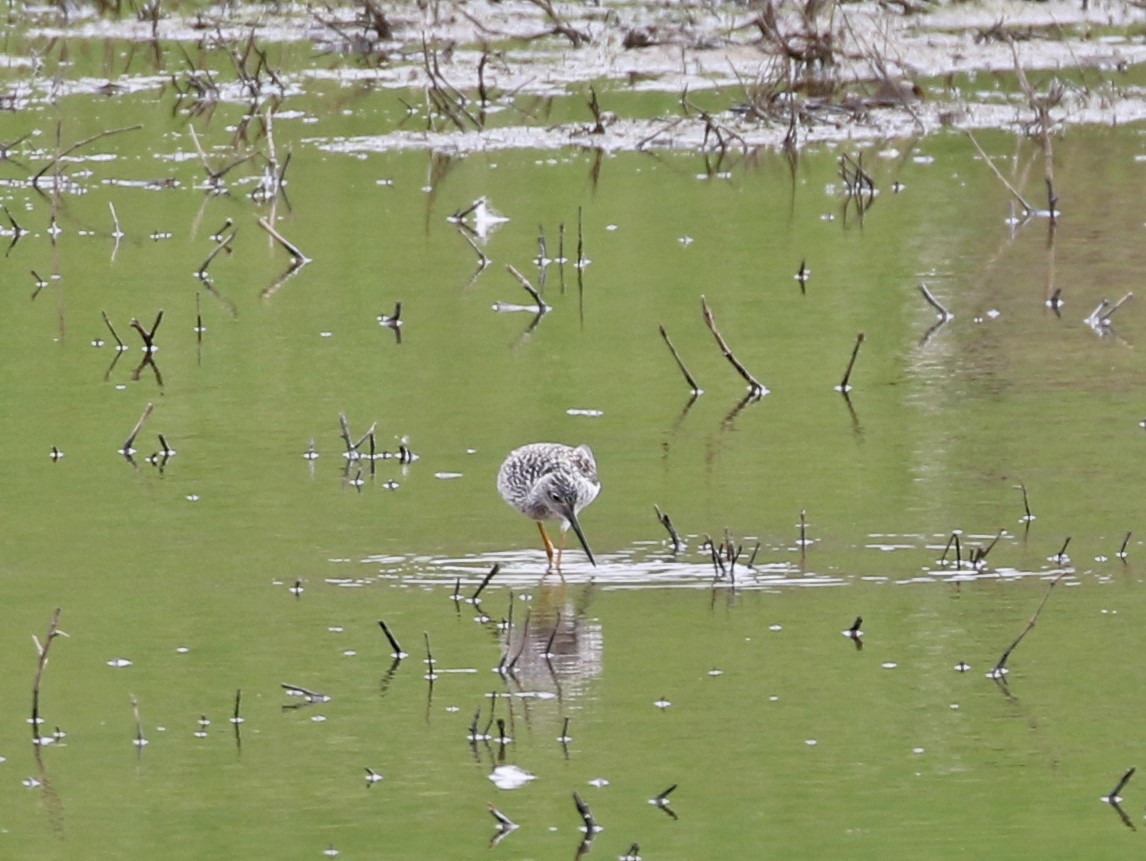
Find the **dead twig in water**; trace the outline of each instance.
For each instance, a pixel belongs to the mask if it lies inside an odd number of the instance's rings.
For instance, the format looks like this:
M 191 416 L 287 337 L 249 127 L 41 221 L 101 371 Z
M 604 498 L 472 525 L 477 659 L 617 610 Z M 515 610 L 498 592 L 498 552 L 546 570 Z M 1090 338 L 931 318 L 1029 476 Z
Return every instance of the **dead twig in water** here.
M 718 330 L 712 313 L 703 294 L 701 297 L 703 318 L 707 326 L 714 337 L 724 356 L 748 384 L 750 396 L 755 399 L 760 398 L 768 394 L 769 390 L 751 374 L 735 356 Z
M 134 694 L 131 694 L 131 701 L 134 719 L 136 727 L 136 736 L 133 743 L 139 748 L 145 746 L 148 742 L 144 735 L 138 699 Z
M 40 695 L 43 673 L 48 661 L 48 654 L 51 643 L 58 636 L 68 636 L 57 628 L 62 608 L 57 607 L 52 615 L 46 635 L 43 642 L 33 635 L 33 640 L 37 650 L 38 659 L 36 672 L 33 685 L 32 694 L 31 724 L 34 744 L 41 744 L 40 725 L 42 721 L 40 717 Z
M 1047 188 L 1048 200 L 1047 216 L 1052 226 L 1056 223 L 1057 211 L 1057 197 L 1054 190 L 1054 175 L 1053 152 L 1050 131 L 1051 122 L 1049 110 L 1061 102 L 1064 90 L 1061 84 L 1056 81 L 1049 89 L 1046 96 L 1037 96 L 1028 80 L 1019 58 L 1017 46 L 1013 39 L 1008 39 L 1013 58 L 1017 79 L 1035 115 L 1044 152 L 1044 180 Z
M 218 254 L 225 250 L 230 254 L 233 250 L 231 244 L 237 235 L 237 227 L 228 235 L 221 235 L 214 248 L 203 262 L 195 275 L 202 281 L 207 281 L 207 269 Z
M 476 605 L 482 592 L 495 575 L 500 571 L 500 563 L 495 563 L 483 579 L 471 597 L 470 602 Z
M 153 403 L 149 402 L 146 406 L 141 416 L 134 427 L 119 453 L 127 457 L 135 453 L 133 444 L 144 423 L 150 415 L 154 407 Z
M 261 228 L 265 231 L 283 247 L 291 256 L 294 263 L 294 269 L 311 262 L 311 258 L 307 257 L 300 249 L 288 240 L 280 233 L 263 217 L 258 217 L 257 222 Z
M 941 322 L 946 322 L 954 317 L 936 298 L 925 284 L 921 282 L 918 286 L 921 293 L 927 302 L 938 312 Z
M 653 505 L 658 520 L 661 524 L 668 532 L 673 545 L 673 552 L 678 554 L 682 547 L 682 542 L 669 516 L 661 511 L 657 505 Z
M 1103 797 L 1103 801 L 1113 804 L 1119 803 L 1122 799 L 1120 793 L 1136 771 L 1136 767 L 1131 767 L 1123 774 L 1117 783 L 1107 796 Z
M 860 347 L 865 339 L 865 333 L 858 333 L 854 348 L 840 384 L 835 387 L 837 391 L 847 394 L 851 389 L 849 382 L 858 354 Z
M 1037 210 L 1028 202 L 1022 196 L 998 169 L 990 158 L 978 143 L 973 134 L 969 130 L 966 133 L 985 164 L 1003 184 L 1023 209 L 1025 216 L 1030 216 Z
M 511 265 L 507 264 L 506 269 L 519 283 L 533 299 L 537 306 L 537 312 L 539 316 L 548 312 L 551 308 L 544 301 L 538 292 L 529 282 L 526 278 Z
M 993 669 L 987 674 L 988 678 L 999 680 L 1007 673 L 1006 663 L 1012 653 L 1026 635 L 1035 625 L 1038 618 L 1050 597 L 1055 586 L 1067 575 L 1065 571 L 1052 580 L 1045 596 L 1023 630 L 1011 645 L 1006 649 Z
M 142 129 L 143 124 L 136 125 L 103 131 L 77 142 L 61 152 L 52 159 L 32 177 L 31 183 L 33 187 L 38 187 L 39 180 L 44 174 L 61 160 L 77 150 L 100 139 L 122 133 Z
M 1024 482 L 1021 482 L 1018 487 L 1021 491 L 1022 494 L 1025 513 L 1023 518 L 1021 518 L 1021 522 L 1029 523 L 1034 520 L 1036 516 L 1032 514 L 1029 504 L 1029 499 L 1027 489 Z
M 408 656 L 403 650 L 385 621 L 380 619 L 379 622 L 380 627 L 393 649 L 391 656 L 399 660 Z
M 658 328 L 661 335 L 688 384 L 694 397 L 703 394 L 703 390 L 689 371 L 683 362 L 678 352 L 671 341 L 667 332 L 663 325 L 659 325 Z
M 140 322 L 136 318 L 132 318 L 130 325 L 140 336 L 144 342 L 143 351 L 148 354 L 156 352 L 158 348 L 154 343 L 155 332 L 162 321 L 164 313 L 162 309 L 158 312 L 155 322 L 150 330 L 145 329 Z

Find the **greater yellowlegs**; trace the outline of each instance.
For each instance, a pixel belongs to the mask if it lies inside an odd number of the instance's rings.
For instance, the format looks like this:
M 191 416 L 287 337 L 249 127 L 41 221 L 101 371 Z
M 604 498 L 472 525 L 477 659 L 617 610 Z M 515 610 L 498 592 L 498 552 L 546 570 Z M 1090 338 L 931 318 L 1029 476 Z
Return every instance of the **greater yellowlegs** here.
M 596 499 L 600 489 L 595 460 L 591 449 L 585 445 L 574 447 L 556 443 L 533 443 L 512 450 L 501 466 L 497 478 L 498 490 L 503 499 L 515 509 L 536 522 L 544 543 L 550 566 L 559 569 L 566 532 L 571 526 L 594 567 L 595 560 L 577 518 L 578 512 Z M 546 520 L 561 520 L 560 546 L 556 552 L 556 563 L 553 544 L 543 526 Z

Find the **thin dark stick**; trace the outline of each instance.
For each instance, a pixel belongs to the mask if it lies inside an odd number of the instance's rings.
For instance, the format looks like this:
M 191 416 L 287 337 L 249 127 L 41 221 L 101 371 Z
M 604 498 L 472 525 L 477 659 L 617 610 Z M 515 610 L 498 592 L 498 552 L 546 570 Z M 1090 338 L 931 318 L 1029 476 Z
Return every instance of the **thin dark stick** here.
M 1065 553 L 1068 546 L 1071 540 L 1071 536 L 1068 536 L 1065 540 L 1063 545 L 1058 553 L 1054 558 L 1061 564 L 1065 557 Z
M 956 533 L 953 532 L 949 538 L 938 564 L 945 564 L 948 552 L 949 552 L 956 538 Z
M 573 791 L 573 797 L 577 810 L 583 821 L 588 835 L 594 834 L 598 829 L 597 824 L 588 805 L 584 802 L 576 791 Z
M 231 719 L 232 723 L 239 724 L 243 722 L 243 719 L 240 715 L 241 699 L 242 693 L 241 688 L 236 690 L 234 702 L 233 715 Z
M 149 402 L 145 408 L 140 418 L 137 422 L 129 436 L 123 445 L 121 452 L 127 455 L 134 453 L 133 444 L 144 423 L 151 413 L 155 405 Z
M 941 321 L 945 322 L 953 317 L 953 316 L 936 298 L 922 281 L 918 286 L 921 293 L 925 299 L 939 314 Z
M 544 657 L 548 660 L 554 654 L 552 650 L 554 642 L 559 631 L 561 622 L 561 614 L 558 610 L 555 620 L 553 629 L 548 639 L 544 653 Z
M 392 656 L 400 659 L 408 655 L 403 650 L 385 621 L 380 619 L 378 622 L 383 632 L 393 649 Z
M 807 269 L 806 264 L 806 258 L 801 260 L 800 268 L 794 277 L 800 285 L 801 292 L 802 296 L 806 294 L 806 284 L 810 276 L 810 270 Z
M 1052 581 L 1045 596 L 1026 626 L 1012 644 L 1008 647 L 992 670 L 988 674 L 988 678 L 1000 679 L 1006 672 L 1006 663 L 1013 651 L 1030 630 L 1034 627 L 1055 586 L 1067 575 L 1064 571 Z
M 1029 522 L 1035 519 L 1035 517 L 1032 513 L 1029 504 L 1029 499 L 1027 489 L 1024 483 L 1020 482 L 1019 488 L 1022 493 L 1025 514 L 1023 520 Z
M 54 157 L 39 171 L 32 177 L 32 185 L 36 186 L 40 178 L 53 166 L 65 157 L 80 148 L 99 139 L 125 132 L 142 129 L 143 124 L 136 125 L 103 131 L 72 145 Z
M 34 743 L 39 744 L 41 738 L 39 728 L 41 721 L 39 714 L 40 692 L 43 673 L 48 660 L 48 651 L 53 640 L 64 632 L 58 631 L 58 624 L 61 608 L 57 607 L 51 617 L 47 633 L 42 644 L 34 635 L 33 639 L 36 646 L 38 657 L 37 669 L 35 674 L 32 692 L 32 699 L 31 722 Z
M 836 390 L 845 393 L 851 390 L 849 382 L 858 354 L 861 345 L 865 339 L 865 334 L 861 332 L 858 335 L 849 361 L 842 379 Z
M 800 537 L 799 542 L 802 547 L 807 545 L 806 532 L 806 510 L 801 508 L 800 513 L 799 529 L 800 527 Z
M 668 532 L 673 545 L 673 549 L 674 553 L 679 553 L 682 546 L 681 540 L 669 516 L 661 511 L 657 505 L 653 505 L 658 520 Z
M 429 669 L 427 677 L 431 682 L 437 677 L 433 670 L 435 664 L 430 645 L 430 640 L 428 632 L 424 632 L 424 638 L 426 649 L 426 663 Z
M 124 351 L 128 349 L 124 344 L 118 335 L 105 311 L 101 311 L 102 317 L 106 325 L 116 342 L 118 351 Z
M 575 265 L 579 270 L 585 267 L 585 261 L 583 251 L 583 214 L 582 207 L 578 206 L 577 237 L 577 257 Z
M 975 553 L 972 562 L 976 564 L 982 563 L 1000 539 L 1004 533 L 1004 530 L 1000 529 L 992 541 L 984 548 L 979 548 Z
M 225 249 L 231 251 L 230 245 L 237 235 L 237 229 L 229 235 L 221 237 L 217 242 L 213 250 L 212 250 L 196 272 L 198 278 L 205 280 L 207 276 L 207 269 L 216 256 Z
M 1132 533 L 1128 531 L 1117 554 L 1118 557 L 1125 560 L 1127 556 L 1126 548 L 1131 537 Z
M 664 341 L 668 347 L 673 357 L 691 389 L 692 395 L 697 396 L 703 394 L 703 390 L 689 371 L 683 362 L 678 352 L 671 341 L 667 332 L 663 325 L 659 325 L 658 329 Z
M 508 673 L 512 673 L 526 646 L 531 616 L 531 612 L 527 608 L 527 613 L 522 628 L 519 647 L 513 658 L 509 662 L 506 668 Z
M 763 397 L 770 391 L 752 375 L 735 356 L 718 330 L 712 313 L 703 294 L 701 298 L 702 306 L 702 315 L 707 326 L 717 342 L 724 356 L 748 384 L 750 395 L 755 398 Z
M 471 602 L 476 604 L 481 593 L 491 580 L 500 570 L 500 563 L 495 563 L 480 583 L 471 598 Z
M 1121 799 L 1119 794 L 1136 771 L 1136 767 L 1131 767 L 1124 773 L 1114 788 L 1110 792 L 1106 798 L 1111 802 L 1116 802 Z

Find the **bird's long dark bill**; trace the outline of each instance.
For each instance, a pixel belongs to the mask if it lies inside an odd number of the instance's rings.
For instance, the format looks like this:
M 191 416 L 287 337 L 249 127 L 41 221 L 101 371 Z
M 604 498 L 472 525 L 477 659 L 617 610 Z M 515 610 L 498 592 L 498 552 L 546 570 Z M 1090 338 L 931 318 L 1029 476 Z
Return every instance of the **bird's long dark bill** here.
M 576 515 L 571 509 L 567 513 L 567 518 L 578 538 L 592 565 L 596 567 L 596 562 L 587 542 Z

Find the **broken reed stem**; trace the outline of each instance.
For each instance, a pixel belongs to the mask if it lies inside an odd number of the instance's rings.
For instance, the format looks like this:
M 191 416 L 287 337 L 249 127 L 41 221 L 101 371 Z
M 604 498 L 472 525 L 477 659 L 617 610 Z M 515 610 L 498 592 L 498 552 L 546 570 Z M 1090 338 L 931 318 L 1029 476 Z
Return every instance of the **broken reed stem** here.
M 201 265 L 196 274 L 200 279 L 205 279 L 207 274 L 207 269 L 214 259 L 225 249 L 231 251 L 230 245 L 237 235 L 237 229 L 234 229 L 229 236 L 221 236 L 216 245 Z
M 918 286 L 921 293 L 925 299 L 938 313 L 942 321 L 946 321 L 954 317 L 936 298 L 925 284 L 921 282 Z
M 748 384 L 749 392 L 752 397 L 758 398 L 768 394 L 769 390 L 752 375 L 736 357 L 731 350 L 717 328 L 714 317 L 703 294 L 701 298 L 702 308 L 702 315 L 707 326 L 714 337 L 724 356 Z
M 471 602 L 476 604 L 481 593 L 492 579 L 500 570 L 500 563 L 495 563 L 480 583 L 471 598 Z
M 992 541 L 984 548 L 977 551 L 974 561 L 977 563 L 981 563 L 988 555 L 1004 534 L 1004 530 L 1000 529 Z
M 527 279 L 523 276 L 511 265 L 507 264 L 506 269 L 520 284 L 537 304 L 539 314 L 544 313 L 549 310 L 549 306 L 545 303 L 540 295 L 534 287 L 529 283 Z
M 348 420 L 344 414 L 340 414 L 339 417 L 340 428 L 341 434 L 345 444 L 347 452 L 349 453 L 354 451 L 354 446 L 350 436 Z
M 671 341 L 667 332 L 663 325 L 658 325 L 659 332 L 691 389 L 692 395 L 698 396 L 704 393 L 700 386 L 685 365 L 678 352 Z
M 653 505 L 658 520 L 661 524 L 668 532 L 673 545 L 673 549 L 674 553 L 679 553 L 682 546 L 681 540 L 669 516 L 661 511 L 657 505 Z
M 48 654 L 50 646 L 55 637 L 63 633 L 58 630 L 58 623 L 62 608 L 57 607 L 51 617 L 47 633 L 42 643 L 33 635 L 33 639 L 36 646 L 38 655 L 37 668 L 33 683 L 32 696 L 31 723 L 34 743 L 39 743 L 40 737 L 39 727 L 41 722 L 39 714 L 40 692 L 43 673 L 48 661 Z
M 851 389 L 849 382 L 858 354 L 860 347 L 865 339 L 865 334 L 862 332 L 858 334 L 853 350 L 842 379 L 837 389 L 845 393 Z
M 582 207 L 578 206 L 577 234 L 577 258 L 575 264 L 576 268 L 580 269 L 584 268 L 586 262 L 583 253 L 583 212 Z
M 144 737 L 142 721 L 137 697 L 133 694 L 130 694 L 133 713 L 133 715 L 136 726 L 136 745 L 142 747 L 146 742 Z
M 1125 560 L 1127 553 L 1126 549 L 1132 534 L 1132 532 L 1128 531 L 1117 554 L 1119 558 Z
M 1060 550 L 1054 558 L 1061 564 L 1065 557 L 1065 553 L 1069 544 L 1071 540 L 1071 536 L 1067 536 Z
M 126 348 L 116 331 L 105 311 L 101 311 L 102 317 L 106 325 L 116 342 L 118 347 L 122 351 Z
M 150 415 L 154 407 L 153 403 L 149 402 L 140 417 L 123 446 L 122 450 L 126 455 L 134 451 L 133 444 L 144 423 Z
M 392 656 L 399 658 L 405 654 L 392 632 L 384 620 L 379 619 L 379 624 L 383 632 L 393 649 Z
M 32 185 L 36 186 L 40 178 L 50 169 L 62 159 L 86 145 L 103 138 L 115 135 L 120 133 L 142 129 L 142 124 L 102 131 L 92 136 L 75 143 L 54 157 L 32 177 Z
M 1133 297 L 1133 292 L 1127 292 L 1124 296 L 1115 303 L 1104 310 L 1098 318 L 1098 322 L 1103 323 L 1107 323 L 1112 315 L 1128 300 Z
M 1053 153 L 1050 132 L 1050 118 L 1051 94 L 1044 98 L 1036 97 L 1022 66 L 1015 41 L 1012 37 L 1008 40 L 1012 53 L 1017 78 L 1030 106 L 1035 112 L 1039 125 L 1041 142 L 1044 150 L 1044 180 L 1046 185 L 1048 198 L 1048 218 L 1052 226 L 1056 223 L 1057 213 L 1057 197 L 1054 190 L 1054 176 Z
M 1036 624 L 1038 618 L 1049 599 L 1056 585 L 1066 576 L 1066 572 L 1062 572 L 1052 581 L 1045 596 L 1023 630 L 1011 645 L 1005 651 L 989 675 L 996 678 L 1001 677 L 1005 668 L 1006 663 L 1013 651 L 1027 634 Z
M 578 793 L 574 790 L 573 797 L 577 810 L 583 821 L 587 832 L 587 836 L 592 836 L 597 829 L 597 825 L 589 807 L 581 798 Z
M 358 441 L 353 444 L 353 450 L 358 451 L 364 442 L 369 441 L 367 440 L 373 441 L 377 423 L 375 421 L 362 436 Z
M 491 261 L 481 248 L 477 244 L 467 233 L 459 229 L 458 232 L 472 248 L 479 258 L 479 267 L 483 270 L 489 266 Z
M 257 222 L 259 226 L 281 245 L 291 256 L 295 265 L 300 266 L 305 264 L 311 262 L 311 258 L 307 257 L 300 249 L 288 240 L 280 233 L 263 217 L 258 217 Z
M 120 225 L 114 205 L 110 200 L 108 204 L 113 222 L 113 233 L 112 235 L 117 241 L 124 236 L 121 230 Z
M 1022 494 L 1025 513 L 1024 520 L 1028 522 L 1034 519 L 1034 516 L 1031 511 L 1029 504 L 1029 499 L 1027 489 L 1024 482 L 1020 482 L 1019 488 Z
M 429 671 L 430 680 L 432 681 L 434 674 L 433 675 L 434 660 L 432 654 L 428 632 L 424 632 L 424 640 L 426 648 L 426 661 Z
M 1029 204 L 1007 179 L 1001 173 L 978 143 L 971 131 L 966 131 L 968 136 L 984 162 L 994 174 L 1004 185 L 1024 210 L 1024 215 L 1029 215 L 1035 211 L 1034 207 Z
M 1111 791 L 1107 797 L 1110 801 L 1114 802 L 1119 798 L 1119 794 L 1129 781 L 1135 772 L 1137 768 L 1131 767 L 1122 775 L 1119 781 Z
M 558 611 L 555 618 L 554 627 L 547 641 L 546 647 L 543 655 L 547 661 L 554 655 L 552 648 L 555 640 L 560 629 L 561 619 L 561 613 Z

